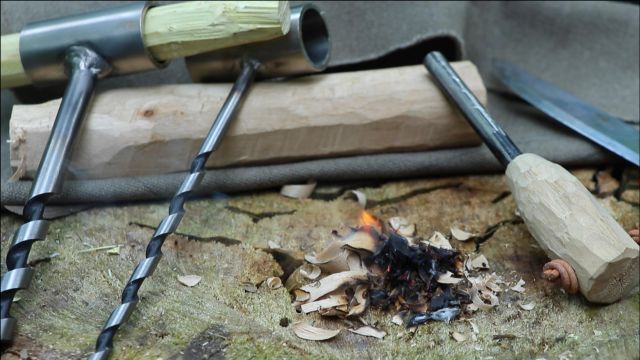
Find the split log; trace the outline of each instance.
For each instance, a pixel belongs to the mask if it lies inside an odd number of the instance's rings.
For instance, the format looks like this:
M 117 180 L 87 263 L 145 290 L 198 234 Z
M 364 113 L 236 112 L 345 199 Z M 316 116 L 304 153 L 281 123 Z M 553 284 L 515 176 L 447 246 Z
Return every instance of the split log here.
M 261 82 L 255 85 L 230 128 L 219 150 L 208 162 L 207 167 L 283 162 L 322 157 L 333 157 L 358 154 L 409 151 L 476 145 L 481 142 L 466 122 L 450 104 L 421 65 L 394 68 L 312 76 L 282 81 Z M 231 84 L 187 84 L 107 91 L 96 96 L 78 140 L 70 166 L 72 174 L 79 178 L 102 178 L 159 174 L 186 170 L 228 93 Z M 19 172 L 16 177 L 34 175 L 61 100 L 55 100 L 40 105 L 19 105 L 14 107 L 10 124 L 11 164 Z M 475 66 L 469 62 L 459 62 L 452 65 L 479 99 L 486 103 L 486 91 Z
M 290 25 L 289 5 L 287 1 L 262 1 L 258 2 L 248 1 L 191 1 L 181 3 L 150 8 L 145 15 L 142 31 L 145 45 L 152 56 L 157 60 L 163 61 L 192 55 L 227 47 L 237 46 L 253 42 L 271 39 L 287 33 Z M 1 88 L 8 88 L 30 84 L 32 82 L 25 73 L 21 62 L 19 48 L 19 33 L 1 36 Z

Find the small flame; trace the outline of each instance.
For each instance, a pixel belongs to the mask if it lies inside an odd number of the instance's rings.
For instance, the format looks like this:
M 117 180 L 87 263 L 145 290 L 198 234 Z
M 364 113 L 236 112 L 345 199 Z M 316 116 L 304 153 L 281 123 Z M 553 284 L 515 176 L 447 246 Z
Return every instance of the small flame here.
M 372 228 L 377 231 L 380 232 L 382 231 L 382 225 L 381 221 L 371 214 L 366 211 L 363 210 L 360 215 L 359 220 L 359 224 L 361 227 L 368 228 Z

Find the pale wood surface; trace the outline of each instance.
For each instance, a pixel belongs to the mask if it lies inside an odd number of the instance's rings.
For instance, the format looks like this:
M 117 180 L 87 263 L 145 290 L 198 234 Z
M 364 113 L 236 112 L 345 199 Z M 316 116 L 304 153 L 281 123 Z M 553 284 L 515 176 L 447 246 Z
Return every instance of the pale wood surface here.
M 197 54 L 222 48 L 271 39 L 288 33 L 290 22 L 289 1 L 191 1 L 169 5 L 154 7 L 148 10 L 143 23 L 143 35 L 145 44 L 152 55 L 158 60 L 162 61 Z M 0 84 L 3 89 L 29 84 L 31 82 L 22 68 L 19 51 L 19 34 L 2 35 L 1 79 Z
M 209 167 L 254 163 L 277 162 L 332 156 L 408 150 L 418 150 L 475 145 L 480 142 L 474 131 L 444 97 L 421 65 L 407 67 L 312 76 L 281 82 L 264 82 L 255 84 L 218 151 L 208 163 Z M 78 140 L 71 164 L 72 174 L 84 178 L 98 178 L 156 174 L 187 170 L 189 165 L 228 93 L 232 84 L 190 84 L 133 89 L 117 89 L 97 95 Z M 39 105 L 15 106 L 10 124 L 12 166 L 26 170 L 28 176 L 35 173 L 60 101 L 56 100 Z M 469 62 L 459 62 L 452 65 L 479 99 L 486 103 L 486 90 L 474 65 Z
M 515 198 L 520 214 L 525 221 L 530 232 L 552 259 L 561 258 L 571 264 L 576 273 L 581 293 L 590 301 L 600 303 L 611 303 L 638 290 L 639 278 L 639 247 L 624 230 L 608 211 L 601 206 L 580 181 L 560 166 L 533 154 L 524 154 L 519 156 L 510 163 L 506 173 L 509 185 Z

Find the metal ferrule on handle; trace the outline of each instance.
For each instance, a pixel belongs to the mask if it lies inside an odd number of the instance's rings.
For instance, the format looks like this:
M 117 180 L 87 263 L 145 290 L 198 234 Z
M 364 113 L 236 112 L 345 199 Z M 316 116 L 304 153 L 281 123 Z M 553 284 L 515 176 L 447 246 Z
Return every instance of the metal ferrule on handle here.
M 85 47 L 73 46 L 66 51 L 65 62 L 67 71 L 70 75 L 70 80 L 65 92 L 27 202 L 24 207 L 23 215 L 27 221 L 16 232 L 6 258 L 7 272 L 2 276 L 1 287 L 1 339 L 3 343 L 11 341 L 15 328 L 16 320 L 9 315 L 10 308 L 17 291 L 28 287 L 34 272 L 28 266 L 28 256 L 34 242 L 44 240 L 48 227 L 48 222 L 43 219 L 44 208 L 49 197 L 61 191 L 67 163 L 70 157 L 73 143 L 93 93 L 96 79 L 107 74 L 111 67 L 96 53 Z
M 142 28 L 145 14 L 149 6 L 145 1 L 130 4 L 87 13 L 31 23 L 25 26 L 20 33 L 20 56 L 25 72 L 35 85 L 45 85 L 66 80 L 67 79 L 61 59 L 65 51 L 70 47 L 76 45 L 82 45 L 92 49 L 111 65 L 112 69 L 111 75 L 121 75 L 156 69 L 167 64 L 158 62 L 149 54 L 144 44 Z
M 152 275 L 162 255 L 161 248 L 167 236 L 176 230 L 184 214 L 184 205 L 190 195 L 200 183 L 204 175 L 205 165 L 211 153 L 217 149 L 248 90 L 253 80 L 259 63 L 249 60 L 243 63 L 242 71 L 221 109 L 202 144 L 197 156 L 193 159 L 189 173 L 170 202 L 169 215 L 161 221 L 147 247 L 145 257 L 136 267 L 122 294 L 121 304 L 113 311 L 104 326 L 96 342 L 96 351 L 88 358 L 92 360 L 107 359 L 111 351 L 114 336 L 119 327 L 128 319 L 138 301 L 138 292 L 144 280 Z
M 298 75 L 323 71 L 327 66 L 330 56 L 330 39 L 324 19 L 318 9 L 314 5 L 306 4 L 297 6 L 291 8 L 290 29 L 286 35 L 272 40 L 224 49 L 217 51 L 186 58 L 186 65 L 193 80 L 197 82 L 216 81 L 231 81 L 241 72 L 243 59 L 253 59 L 261 64 L 255 75 L 260 78 L 268 78 Z
M 499 125 L 493 120 L 484 107 L 451 67 L 445 58 L 440 52 L 435 51 L 430 53 L 425 57 L 424 64 L 439 86 L 450 100 L 454 102 L 458 107 L 463 115 L 484 141 L 492 152 L 505 167 L 516 157 L 522 153 Z

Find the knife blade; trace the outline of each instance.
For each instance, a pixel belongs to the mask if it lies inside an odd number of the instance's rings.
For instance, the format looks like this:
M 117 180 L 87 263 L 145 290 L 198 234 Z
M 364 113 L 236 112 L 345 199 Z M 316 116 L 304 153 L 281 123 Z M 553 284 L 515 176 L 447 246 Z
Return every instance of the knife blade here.
M 594 142 L 634 164 L 640 167 L 640 130 L 626 123 L 622 120 L 595 107 L 550 83 L 538 78 L 522 69 L 505 61 L 494 61 L 494 68 L 500 81 L 514 93 L 552 118 Z

